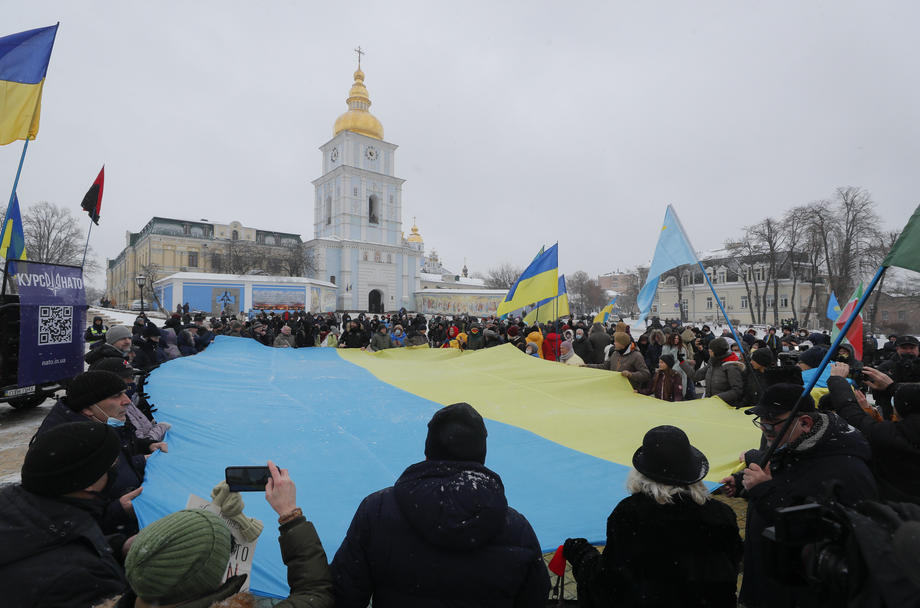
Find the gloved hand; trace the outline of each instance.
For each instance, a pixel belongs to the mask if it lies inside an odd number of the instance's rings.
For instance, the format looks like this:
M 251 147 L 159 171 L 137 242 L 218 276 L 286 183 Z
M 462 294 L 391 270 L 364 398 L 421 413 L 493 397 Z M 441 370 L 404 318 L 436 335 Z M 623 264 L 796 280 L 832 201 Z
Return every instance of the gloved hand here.
M 566 560 L 571 563 L 574 564 L 582 557 L 587 550 L 593 548 L 585 538 L 569 538 L 565 540 L 563 547 L 563 555 Z
M 222 481 L 211 491 L 212 503 L 219 508 L 222 515 L 233 523 L 241 539 L 245 542 L 252 542 L 259 536 L 263 528 L 262 522 L 256 519 L 247 517 L 243 513 L 244 504 L 239 493 L 231 492 L 226 482 Z

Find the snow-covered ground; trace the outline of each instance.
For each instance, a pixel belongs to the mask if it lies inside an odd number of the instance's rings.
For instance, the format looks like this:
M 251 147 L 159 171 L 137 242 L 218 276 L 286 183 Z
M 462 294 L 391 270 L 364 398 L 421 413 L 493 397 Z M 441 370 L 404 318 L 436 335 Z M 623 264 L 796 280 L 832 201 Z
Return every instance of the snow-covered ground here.
M 87 322 L 91 323 L 93 315 L 103 315 L 108 317 L 128 326 L 132 326 L 139 313 L 137 312 L 90 306 L 87 312 Z M 156 323 L 161 326 L 166 317 L 162 313 L 145 311 L 145 315 Z

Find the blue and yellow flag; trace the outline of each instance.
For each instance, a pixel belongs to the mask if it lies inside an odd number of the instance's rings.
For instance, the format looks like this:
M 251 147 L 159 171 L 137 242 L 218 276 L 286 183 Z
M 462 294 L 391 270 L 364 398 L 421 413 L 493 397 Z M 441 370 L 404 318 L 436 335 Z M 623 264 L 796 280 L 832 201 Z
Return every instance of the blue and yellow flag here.
M 615 303 L 618 296 L 616 296 L 594 317 L 593 323 L 606 323 L 609 317 L 613 310 L 614 303 Z
M 24 231 L 18 202 L 18 198 L 14 193 L 12 202 L 7 209 L 6 216 L 0 234 L 0 257 L 7 259 L 27 259 L 26 254 Z M 11 265 L 10 273 L 16 273 Z
M 841 313 L 841 309 L 834 292 L 832 291 L 828 300 L 826 315 L 829 320 L 836 321 L 839 317 Z
M 661 274 L 679 266 L 698 263 L 698 259 L 671 205 L 668 205 L 658 241 L 646 281 L 637 297 L 637 305 L 640 311 L 639 320 L 643 322 L 650 312 Z
M 569 305 L 564 275 L 560 275 L 558 282 L 558 296 L 545 299 L 537 303 L 534 309 L 524 317 L 524 322 L 530 325 L 541 320 L 546 321 L 553 321 L 561 317 L 568 316 L 570 313 Z
M 39 129 L 41 94 L 58 25 L 18 33 L 0 38 L 0 145 L 4 145 L 20 139 L 34 139 Z
M 498 305 L 497 316 L 504 316 L 509 313 L 548 298 L 555 298 L 558 294 L 558 245 L 556 244 L 535 258 L 510 289 L 503 302 Z

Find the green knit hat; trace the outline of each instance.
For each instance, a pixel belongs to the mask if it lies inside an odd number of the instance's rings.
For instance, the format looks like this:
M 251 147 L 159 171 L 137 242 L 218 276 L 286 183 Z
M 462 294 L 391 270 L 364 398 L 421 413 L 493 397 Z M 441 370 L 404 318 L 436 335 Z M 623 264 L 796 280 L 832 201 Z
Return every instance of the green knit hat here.
M 217 516 L 205 510 L 189 509 L 170 514 L 154 522 L 140 531 L 131 547 L 125 562 L 126 577 L 132 589 L 143 601 L 167 604 L 196 599 L 218 588 L 228 566 L 231 547 L 231 536 L 226 524 Z

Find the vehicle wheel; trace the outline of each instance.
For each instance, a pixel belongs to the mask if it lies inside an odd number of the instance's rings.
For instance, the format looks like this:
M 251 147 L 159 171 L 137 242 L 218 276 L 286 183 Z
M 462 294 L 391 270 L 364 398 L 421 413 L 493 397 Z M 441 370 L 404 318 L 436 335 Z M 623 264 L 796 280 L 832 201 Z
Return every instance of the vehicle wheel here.
M 20 397 L 9 400 L 9 405 L 18 410 L 34 408 L 44 402 L 46 397 L 43 395 L 29 395 L 31 396 Z

